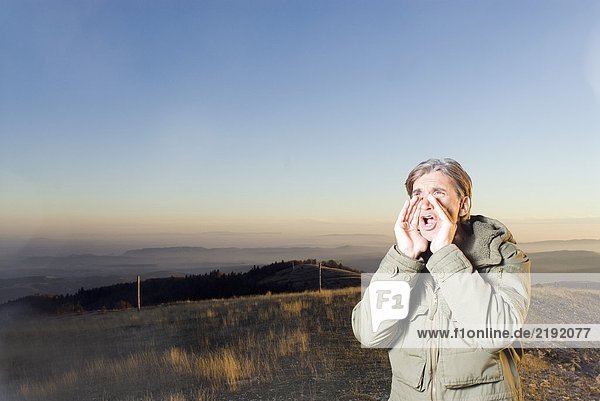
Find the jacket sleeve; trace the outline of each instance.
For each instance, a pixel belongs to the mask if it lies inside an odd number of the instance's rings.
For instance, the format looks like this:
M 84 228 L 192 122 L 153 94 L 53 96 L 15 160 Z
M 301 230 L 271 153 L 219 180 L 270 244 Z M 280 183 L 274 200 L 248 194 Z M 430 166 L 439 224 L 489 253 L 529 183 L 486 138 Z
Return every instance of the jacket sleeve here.
M 375 348 L 392 348 L 400 336 L 402 328 L 402 320 L 386 320 L 381 323 L 378 329 L 374 332 L 371 327 L 372 322 L 369 285 L 363 295 L 362 299 L 354 308 L 352 312 L 352 326 L 355 337 L 359 340 L 364 347 Z M 399 251 L 396 245 L 392 245 L 382 260 L 377 271 L 373 276 L 370 283 L 380 280 L 392 280 L 407 281 L 412 290 L 419 277 L 419 273 L 425 266 L 423 261 L 415 260 L 410 258 Z
M 489 273 L 479 273 L 455 244 L 447 245 L 431 256 L 427 263 L 427 267 L 439 288 L 439 292 L 446 302 L 458 327 L 484 330 L 488 333 L 492 330 L 507 330 L 512 331 L 521 327 L 525 322 L 530 302 L 531 289 L 530 276 L 530 262 L 526 255 L 512 243 L 506 242 L 499 247 L 503 262 L 491 268 Z M 475 345 L 492 352 L 508 347 L 513 341 L 495 336 L 499 338 L 475 338 L 467 341 L 473 341 Z

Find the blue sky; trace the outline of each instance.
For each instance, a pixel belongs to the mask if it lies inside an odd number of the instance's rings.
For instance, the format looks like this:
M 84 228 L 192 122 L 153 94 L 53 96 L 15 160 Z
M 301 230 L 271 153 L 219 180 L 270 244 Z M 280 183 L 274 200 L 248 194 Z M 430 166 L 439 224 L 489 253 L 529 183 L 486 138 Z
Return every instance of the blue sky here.
M 226 230 L 262 230 L 338 232 L 389 231 L 405 197 L 403 186 L 406 174 L 418 162 L 431 157 L 453 157 L 463 164 L 474 180 L 474 213 L 532 225 L 527 238 L 565 238 L 600 238 L 600 191 L 598 180 L 600 154 L 600 3 L 593 1 L 457 1 L 213 1 L 3 1 L 0 5 L 0 234 L 33 236 L 58 234 Z M 552 234 L 538 224 L 543 221 L 554 222 Z

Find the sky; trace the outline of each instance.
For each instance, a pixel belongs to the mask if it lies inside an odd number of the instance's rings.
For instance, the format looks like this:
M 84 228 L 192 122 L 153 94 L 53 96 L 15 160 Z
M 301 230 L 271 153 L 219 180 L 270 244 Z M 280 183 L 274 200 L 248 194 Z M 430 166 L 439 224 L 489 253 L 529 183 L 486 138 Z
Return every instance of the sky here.
M 296 234 L 361 233 L 389 235 L 406 195 L 403 185 L 408 172 L 420 161 L 433 157 L 450 157 L 460 161 L 474 182 L 473 213 L 498 218 L 524 240 L 600 238 L 600 186 L 598 181 L 600 150 L 600 4 L 596 1 L 226 1 L 47 1 L 1 0 L 0 11 L 0 236 L 19 238 L 140 235 L 223 232 Z

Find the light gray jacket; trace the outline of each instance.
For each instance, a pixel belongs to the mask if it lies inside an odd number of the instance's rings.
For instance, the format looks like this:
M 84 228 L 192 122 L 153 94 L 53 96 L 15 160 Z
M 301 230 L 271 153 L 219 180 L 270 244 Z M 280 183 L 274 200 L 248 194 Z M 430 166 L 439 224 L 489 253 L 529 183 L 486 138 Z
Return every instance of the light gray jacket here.
M 405 320 L 383 321 L 376 332 L 372 331 L 368 288 L 352 313 L 352 325 L 355 337 L 366 347 L 390 348 L 389 357 L 393 374 L 389 401 L 409 400 L 512 401 L 523 399 L 518 370 L 522 353 L 519 346 L 501 338 L 480 338 L 453 340 L 435 338 L 418 338 L 417 329 L 453 329 L 457 327 L 479 327 L 491 330 L 520 327 L 525 321 L 530 301 L 530 262 L 526 255 L 518 249 L 512 235 L 504 225 L 496 220 L 482 216 L 472 216 L 463 226 L 467 234 L 459 246 L 453 244 L 447 245 L 425 260 L 414 260 L 401 253 L 394 244 L 383 258 L 373 281 L 382 273 L 394 280 L 407 281 L 411 288 L 409 313 Z M 458 343 L 450 341 L 462 341 L 461 346 L 454 347 Z

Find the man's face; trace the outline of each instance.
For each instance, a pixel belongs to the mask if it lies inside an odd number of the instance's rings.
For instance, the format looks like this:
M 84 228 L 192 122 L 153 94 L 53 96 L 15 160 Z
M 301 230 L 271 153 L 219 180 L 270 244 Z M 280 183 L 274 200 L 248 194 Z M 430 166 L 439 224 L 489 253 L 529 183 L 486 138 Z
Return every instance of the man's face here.
M 438 214 L 431 203 L 427 199 L 427 195 L 431 195 L 436 198 L 441 207 L 445 209 L 449 216 L 452 222 L 456 223 L 459 219 L 459 215 L 465 215 L 468 209 L 461 209 L 461 199 L 458 195 L 453 182 L 451 178 L 439 171 L 435 171 L 424 175 L 419 178 L 414 182 L 412 196 L 418 196 L 422 199 L 420 207 L 419 230 L 422 236 L 431 242 L 435 237 L 441 226 Z

